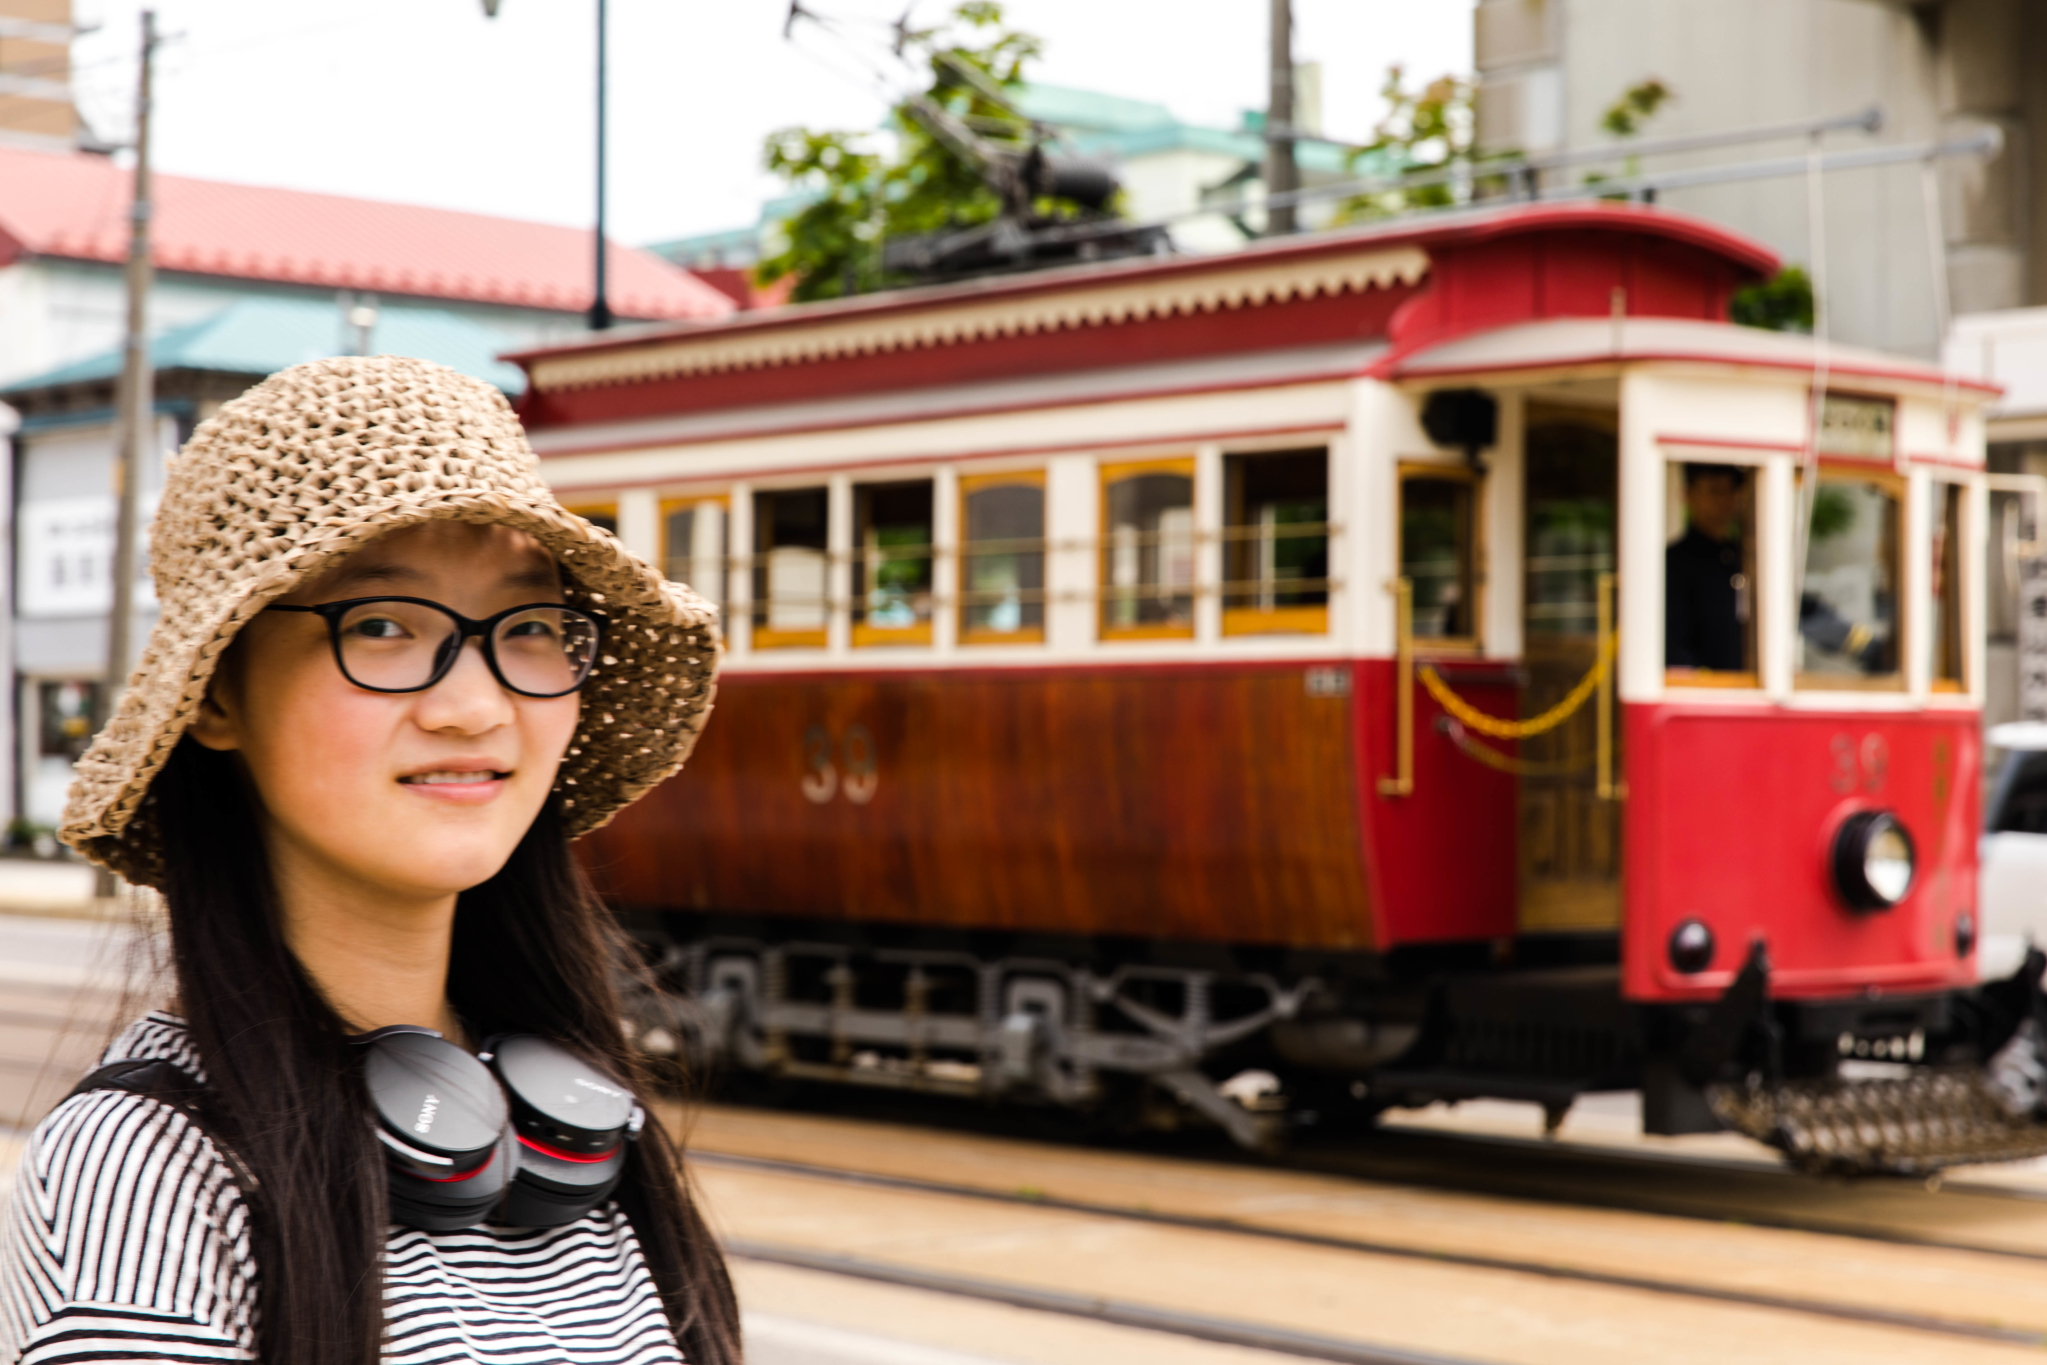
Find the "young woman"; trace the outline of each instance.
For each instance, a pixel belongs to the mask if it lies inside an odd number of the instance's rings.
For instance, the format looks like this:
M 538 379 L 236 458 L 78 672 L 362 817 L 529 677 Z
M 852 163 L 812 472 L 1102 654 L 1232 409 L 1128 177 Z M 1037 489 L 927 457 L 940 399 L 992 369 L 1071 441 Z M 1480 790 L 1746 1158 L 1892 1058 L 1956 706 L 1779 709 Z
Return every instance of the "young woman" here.
M 686 1192 L 676 1150 L 650 1120 L 627 1151 L 616 1194 L 563 1225 L 535 1229 L 493 1220 L 442 1233 L 393 1223 L 391 1143 L 373 1119 L 364 1035 L 397 1025 L 428 1029 L 472 1052 L 499 1035 L 538 1035 L 624 1090 L 648 1093 L 620 1031 L 609 925 L 567 846 L 680 766 L 708 714 L 716 651 L 711 610 L 553 500 L 509 408 L 490 387 L 421 361 L 387 358 L 319 361 L 277 374 L 206 421 L 170 467 L 151 545 L 162 617 L 113 719 L 80 763 L 63 837 L 88 857 L 164 894 L 177 999 L 115 1040 L 106 1062 L 164 1062 L 199 1086 L 192 1104 L 120 1088 L 87 1089 L 58 1106 L 32 1134 L 0 1240 L 0 1359 L 36 1362 L 250 1359 L 304 1365 L 389 1361 L 676 1362 L 737 1365 L 738 1316 L 720 1255 Z

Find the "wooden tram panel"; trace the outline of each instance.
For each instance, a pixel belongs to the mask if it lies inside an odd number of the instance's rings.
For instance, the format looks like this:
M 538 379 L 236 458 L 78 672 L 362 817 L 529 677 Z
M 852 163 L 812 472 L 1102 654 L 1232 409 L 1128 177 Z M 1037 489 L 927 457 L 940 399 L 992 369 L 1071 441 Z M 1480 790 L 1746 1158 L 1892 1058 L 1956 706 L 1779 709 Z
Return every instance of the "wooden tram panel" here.
M 1479 922 L 1494 906 L 1511 906 L 1512 847 L 1476 859 L 1431 837 L 1460 802 L 1484 823 L 1511 830 L 1512 786 L 1497 775 L 1430 763 L 1427 799 L 1394 809 L 1374 801 L 1375 841 L 1359 797 L 1385 744 L 1366 741 L 1391 676 L 1376 667 L 1357 688 L 1349 665 L 1314 664 L 954 671 L 852 675 L 735 675 L 724 684 L 718 715 L 687 770 L 591 839 L 588 861 L 605 893 L 621 904 L 1026 932 L 1144 937 L 1345 950 L 1496 926 Z M 847 735 L 872 737 L 873 785 L 848 790 Z M 1410 905 L 1424 881 L 1434 910 L 1427 923 L 1388 921 L 1376 904 Z M 1387 840 L 1401 852 L 1372 863 L 1364 849 Z

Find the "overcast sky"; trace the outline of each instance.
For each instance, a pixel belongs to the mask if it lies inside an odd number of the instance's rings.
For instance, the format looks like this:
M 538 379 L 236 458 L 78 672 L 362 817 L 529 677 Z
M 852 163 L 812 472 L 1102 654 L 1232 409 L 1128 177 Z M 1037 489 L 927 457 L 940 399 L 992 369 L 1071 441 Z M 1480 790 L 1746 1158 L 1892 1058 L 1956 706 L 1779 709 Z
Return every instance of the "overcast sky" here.
M 573 224 L 589 222 L 592 198 L 594 0 L 503 0 L 493 21 L 471 0 L 157 0 L 160 29 L 176 37 L 162 52 L 155 140 L 157 165 L 171 173 L 388 199 Z M 611 0 L 611 234 L 636 243 L 751 223 L 777 184 L 757 168 L 763 136 L 785 125 L 872 129 L 887 103 L 873 68 L 889 66 L 885 31 L 905 0 L 804 0 L 836 23 L 830 31 L 804 25 L 793 44 L 782 37 L 786 0 Z M 1265 100 L 1267 0 L 1009 0 L 1009 18 L 1046 41 L 1036 79 L 1162 102 L 1186 120 L 1226 126 Z M 1471 0 L 1296 0 L 1296 59 L 1323 63 L 1325 124 L 1332 135 L 1363 138 L 1380 113 L 1379 86 L 1391 61 L 1424 79 L 1471 66 Z M 133 0 L 75 0 L 78 22 L 102 26 L 76 44 L 77 83 L 86 117 L 105 137 L 128 135 L 140 4 Z M 951 0 L 919 0 L 912 14 L 920 24 L 942 18 Z M 897 66 L 888 75 L 900 90 L 909 74 Z

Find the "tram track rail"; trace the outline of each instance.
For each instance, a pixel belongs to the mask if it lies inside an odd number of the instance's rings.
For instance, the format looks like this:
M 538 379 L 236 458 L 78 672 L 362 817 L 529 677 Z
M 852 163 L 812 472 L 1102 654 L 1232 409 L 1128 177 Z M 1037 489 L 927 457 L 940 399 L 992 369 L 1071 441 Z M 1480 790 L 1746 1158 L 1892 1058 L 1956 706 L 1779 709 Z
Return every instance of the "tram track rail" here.
M 1717 1222 L 1733 1219 L 1756 1227 L 2033 1261 L 2047 1261 L 2047 1236 L 2037 1250 L 1919 1233 L 1874 1219 L 1821 1212 L 1785 1212 L 1783 1204 L 1811 1204 L 1842 1194 L 1887 1201 L 1947 1200 L 1998 1203 L 2047 1203 L 2047 1189 L 2030 1189 L 1974 1179 L 1923 1182 L 1879 1176 L 1852 1180 L 1817 1177 L 1777 1166 L 1688 1153 L 1649 1153 L 1545 1140 L 1421 1130 L 1382 1132 L 1349 1150 L 1299 1153 L 1271 1163 L 1281 1169 L 1461 1194 L 1474 1194 L 1545 1204 Z M 1616 1189 L 1615 1173 L 1634 1178 Z
M 1412 1351 L 1236 1320 L 1183 1312 L 1125 1300 L 1076 1294 L 994 1280 L 905 1267 L 869 1259 L 741 1239 L 726 1239 L 723 1244 L 727 1256 L 1007 1306 L 1295 1357 L 1354 1365 L 1478 1365 L 1457 1357 Z
M 1385 1257 L 1711 1303 L 1799 1314 L 1803 1316 L 2032 1349 L 2047 1349 L 2047 1329 L 2017 1327 L 1787 1294 L 1776 1294 L 1536 1260 L 1275 1227 L 1243 1219 L 1193 1214 L 948 1181 L 693 1148 L 689 1160 L 703 1166 L 760 1175 L 809 1179 L 899 1193 L 953 1198 L 1378 1257 Z M 905 1284 L 934 1272 L 906 1269 L 864 1258 L 803 1252 L 821 1263 L 805 1267 L 859 1275 Z M 1928 1241 L 1927 1249 L 1968 1253 L 2014 1254 L 1997 1249 Z M 1414 1359 L 1384 1352 L 1376 1356 L 1320 1355 L 1312 1358 L 1339 1360 Z M 951 1292 L 995 1298 L 1000 1285 L 981 1293 L 963 1281 Z M 1044 1291 L 1012 1285 L 1003 1291 L 1028 1298 Z M 1832 1229 L 1794 1228 L 1843 1236 Z
M 1920 1223 L 1955 1222 L 1922 1212 L 1929 1199 L 1951 1206 L 2047 1203 L 2047 1185 L 2035 1188 L 2004 1184 L 1978 1174 L 1929 1182 L 1892 1176 L 1822 1177 L 1793 1170 L 1775 1161 L 1677 1150 L 1647 1150 L 1611 1144 L 1421 1127 L 1381 1126 L 1341 1139 L 1300 1143 L 1276 1156 L 1248 1153 L 1227 1143 L 1108 1141 L 1082 1135 L 1034 1136 L 1064 1149 L 1196 1161 L 1243 1170 L 1330 1176 L 1405 1188 L 1494 1197 L 1528 1203 L 1726 1223 L 2032 1261 L 2047 1261 L 2047 1222 L 2031 1249 L 1915 1232 L 1903 1225 L 1916 1212 Z M 862 1119 L 901 1124 L 952 1137 L 1018 1139 L 1017 1129 L 949 1104 L 910 1102 L 869 1102 L 860 1109 Z M 739 1110 L 830 1119 L 834 1109 L 740 1102 Z M 1885 1204 L 1881 1214 L 1836 1209 L 1849 1200 Z

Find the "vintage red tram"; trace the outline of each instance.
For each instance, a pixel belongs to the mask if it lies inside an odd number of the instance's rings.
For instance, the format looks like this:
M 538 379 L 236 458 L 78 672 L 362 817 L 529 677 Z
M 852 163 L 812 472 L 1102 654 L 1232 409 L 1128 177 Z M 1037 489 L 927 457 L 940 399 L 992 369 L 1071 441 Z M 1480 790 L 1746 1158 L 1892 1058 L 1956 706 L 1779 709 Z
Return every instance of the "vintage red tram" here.
M 689 1004 L 688 1045 L 782 1074 L 1031 1099 L 1126 1113 L 1182 1104 L 1257 1142 L 1297 1111 L 1497 1095 L 1563 1109 L 1585 1091 L 1642 1086 L 1652 1132 L 1737 1123 L 1815 1163 L 1918 1165 L 2034 1147 L 2024 1089 L 1985 1080 L 2038 992 L 1974 980 L 1985 505 L 1980 386 L 1919 363 L 1728 324 L 1731 291 L 1775 269 L 1768 251 L 1706 223 L 1641 207 L 1509 207 L 1262 244 L 1230 256 L 1105 264 L 744 315 L 526 354 L 525 422 L 562 497 L 725 606 L 727 650 L 716 717 L 687 769 L 590 842 L 590 867 Z

